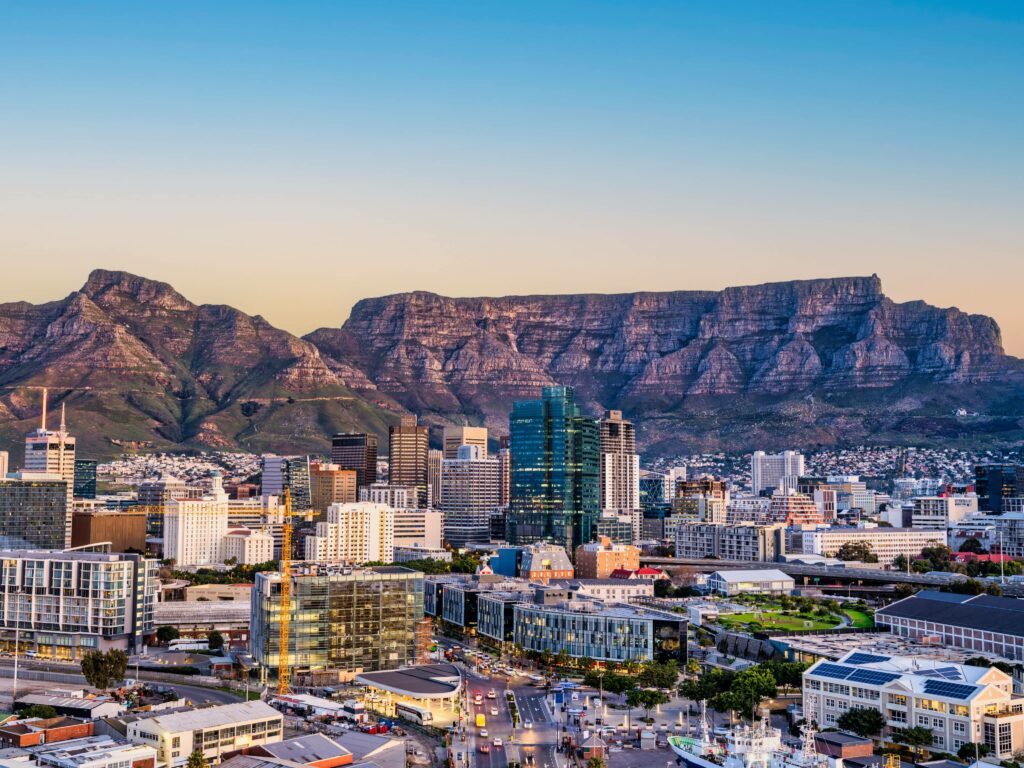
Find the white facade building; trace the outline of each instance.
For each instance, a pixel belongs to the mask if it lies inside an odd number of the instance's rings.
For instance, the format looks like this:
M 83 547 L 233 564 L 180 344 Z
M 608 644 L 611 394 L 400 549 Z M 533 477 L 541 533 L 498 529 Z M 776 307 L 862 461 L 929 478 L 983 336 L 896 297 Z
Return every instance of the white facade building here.
M 970 515 L 976 515 L 978 511 L 978 497 L 974 494 L 958 495 L 919 497 L 913 499 L 912 527 L 937 530 L 944 529 Z
M 802 553 L 807 554 L 816 554 L 833 558 L 844 544 L 865 542 L 870 545 L 880 564 L 891 565 L 899 555 L 911 558 L 919 556 L 922 550 L 927 547 L 947 544 L 947 530 L 933 530 L 912 528 L 866 527 L 851 528 L 847 527 L 823 527 L 802 532 Z
M 305 560 L 358 565 L 368 562 L 392 563 L 394 558 L 395 510 L 387 505 L 364 502 L 349 504 L 332 504 L 326 512 L 327 521 L 317 523 L 316 535 L 307 537 L 305 544 Z
M 777 454 L 767 454 L 763 451 L 754 451 L 751 460 L 751 482 L 753 495 L 759 495 L 766 490 L 772 492 L 780 488 L 783 478 L 788 477 L 797 477 L 805 474 L 803 454 L 793 451 L 787 451 Z
M 205 565 L 221 564 L 224 559 L 224 538 L 228 531 L 229 504 L 227 495 L 223 490 L 220 476 L 215 476 L 209 493 L 198 499 L 174 499 L 167 503 L 163 520 L 164 558 L 173 559 L 178 567 L 191 567 Z
M 265 563 L 274 559 L 274 551 L 275 539 L 271 534 L 261 531 L 243 527 L 229 530 L 224 539 L 224 545 L 223 556 L 225 561 L 233 560 L 236 564 L 251 565 Z
M 445 514 L 439 510 L 416 509 L 395 509 L 394 514 L 393 541 L 395 547 L 420 547 L 436 551 L 442 547 Z
M 490 516 L 501 508 L 501 465 L 499 459 L 485 459 L 481 450 L 477 445 L 462 445 L 457 448 L 456 458 L 444 460 L 441 467 L 442 489 L 439 507 L 444 513 L 445 528 L 444 535 L 446 540 L 456 547 L 462 547 L 470 543 L 486 543 L 490 541 Z

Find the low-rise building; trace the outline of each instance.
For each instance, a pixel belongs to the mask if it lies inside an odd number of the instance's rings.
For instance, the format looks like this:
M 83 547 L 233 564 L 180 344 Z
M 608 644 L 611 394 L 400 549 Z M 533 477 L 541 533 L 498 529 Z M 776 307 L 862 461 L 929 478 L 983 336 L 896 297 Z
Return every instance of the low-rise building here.
M 974 494 L 968 495 L 951 495 L 920 497 L 914 498 L 911 522 L 912 527 L 918 529 L 945 530 L 949 526 L 960 522 L 966 517 L 978 514 L 978 497 Z
M 756 593 L 763 594 L 790 594 L 795 587 L 794 579 L 778 569 L 756 569 L 744 570 L 727 570 L 717 571 L 709 575 L 706 584 L 706 588 L 709 592 L 726 596 L 734 596 L 740 594 Z
M 610 538 L 602 537 L 597 541 L 581 545 L 576 549 L 575 566 L 575 575 L 582 579 L 605 579 L 615 570 L 624 568 L 634 570 L 640 568 L 640 549 L 628 544 L 613 544 Z
M 274 559 L 274 538 L 269 534 L 262 531 L 244 528 L 229 529 L 224 538 L 224 561 L 244 565 L 255 565 L 269 562 Z
M 29 718 L 4 722 L 0 727 L 0 747 L 27 747 L 45 743 L 52 743 L 94 735 L 94 725 L 91 721 L 63 716 L 48 718 Z
M 676 557 L 697 559 L 708 557 L 731 560 L 770 562 L 778 559 L 786 552 L 785 539 L 785 526 L 781 524 L 762 525 L 747 523 L 722 525 L 702 523 L 681 523 L 676 530 Z
M 913 558 L 920 555 L 921 551 L 927 547 L 947 544 L 947 530 L 934 530 L 911 528 L 867 527 L 821 527 L 802 531 L 802 552 L 806 554 L 817 554 L 827 557 L 835 556 L 841 547 L 847 543 L 868 543 L 881 565 L 892 565 L 898 556 Z
M 129 743 L 106 735 L 97 735 L 52 743 L 45 743 L 28 750 L 37 765 L 58 768 L 156 768 L 156 751 L 152 746 Z
M 517 602 L 513 607 L 514 621 L 513 637 L 516 644 L 528 651 L 557 655 L 563 652 L 572 658 L 582 658 L 606 662 L 649 661 L 686 661 L 686 619 L 678 614 L 619 604 L 608 604 L 587 600 L 568 600 L 554 604 Z
M 916 639 L 931 638 L 947 646 L 977 651 L 981 654 L 993 654 L 1024 662 L 1024 600 L 987 595 L 965 595 L 924 590 L 877 610 L 875 620 L 877 625 L 888 627 L 892 633 Z
M 1024 698 L 1013 696 L 1013 678 L 994 667 L 978 667 L 928 659 L 883 655 L 852 650 L 836 661 L 821 660 L 813 664 L 803 675 L 803 710 L 806 719 L 816 721 L 823 728 L 834 728 L 841 714 L 853 708 L 877 709 L 883 716 L 886 723 L 880 738 L 884 742 L 894 742 L 897 731 L 913 727 L 925 728 L 931 735 L 930 751 L 956 753 L 965 743 L 984 743 L 996 759 L 1005 759 L 1024 747 Z
M 135 743 L 152 746 L 157 751 L 157 764 L 169 768 L 185 764 L 193 751 L 200 750 L 209 761 L 217 762 L 224 753 L 255 745 L 281 741 L 283 734 L 283 715 L 262 701 L 248 701 L 163 714 L 135 720 L 127 724 L 127 738 Z

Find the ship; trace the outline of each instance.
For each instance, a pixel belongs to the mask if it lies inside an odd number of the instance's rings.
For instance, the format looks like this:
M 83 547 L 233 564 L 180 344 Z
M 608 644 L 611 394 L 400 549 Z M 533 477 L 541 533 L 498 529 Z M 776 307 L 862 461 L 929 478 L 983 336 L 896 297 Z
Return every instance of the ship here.
M 802 731 L 802 748 L 790 748 L 783 743 L 781 730 L 771 726 L 766 715 L 758 723 L 734 726 L 726 736 L 724 746 L 712 737 L 705 708 L 703 704 L 698 736 L 672 736 L 668 738 L 669 746 L 677 757 L 677 763 L 686 768 L 828 768 L 828 758 L 816 752 L 813 729 L 805 725 Z

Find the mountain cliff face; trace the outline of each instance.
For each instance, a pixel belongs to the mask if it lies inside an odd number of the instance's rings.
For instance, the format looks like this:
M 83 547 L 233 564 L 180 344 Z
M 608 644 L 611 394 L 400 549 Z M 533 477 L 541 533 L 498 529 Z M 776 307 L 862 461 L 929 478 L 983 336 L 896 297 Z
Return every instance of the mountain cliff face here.
M 907 410 L 949 415 L 944 400 L 984 390 L 983 400 L 1009 383 L 1008 398 L 1020 392 L 1020 362 L 1003 354 L 998 326 L 991 318 L 933 307 L 921 302 L 896 304 L 885 296 L 875 276 L 789 282 L 727 289 L 720 292 L 686 291 L 608 295 L 543 296 L 457 299 L 417 292 L 360 301 L 342 329 L 321 329 L 305 337 L 319 348 L 329 366 L 344 377 L 352 369 L 411 410 L 431 413 L 443 420 L 468 415 L 503 430 L 511 400 L 535 396 L 539 387 L 556 383 L 572 384 L 590 409 L 619 408 L 639 419 L 645 443 L 739 447 L 728 432 L 736 426 L 741 432 L 780 414 L 795 439 L 830 442 L 870 436 L 876 431 L 869 422 L 856 426 L 856 402 L 870 403 L 875 417 L 895 407 L 903 422 Z M 715 411 L 715 430 L 695 431 L 707 411 Z
M 214 447 L 285 451 L 326 450 L 328 435 L 339 430 L 371 430 L 383 435 L 402 410 L 420 413 L 428 423 L 481 422 L 504 434 L 511 400 L 536 396 L 540 386 L 571 383 L 588 411 L 619 407 L 637 421 L 641 445 L 650 451 L 703 450 L 882 441 L 914 442 L 952 438 L 1021 439 L 1024 383 L 1020 361 L 1003 355 L 998 328 L 992 319 L 916 302 L 897 304 L 885 297 L 877 277 L 788 282 L 720 291 L 455 299 L 422 292 L 361 300 L 341 329 L 321 329 L 301 339 L 230 307 L 193 304 L 168 285 L 121 272 L 97 271 L 68 298 L 40 305 L 0 304 L 0 438 L 16 466 L 22 436 L 36 425 L 42 385 L 50 388 L 51 406 L 67 403 L 70 425 L 87 455 L 106 456 L 130 445 L 158 448 Z M 956 418 L 952 411 L 960 406 L 980 415 Z
M 106 455 L 129 443 L 164 447 L 205 446 L 256 450 L 300 448 L 325 444 L 325 436 L 334 425 L 382 429 L 388 415 L 362 397 L 354 396 L 322 359 L 316 346 L 227 306 L 194 305 L 167 285 L 125 273 L 95 270 L 81 289 L 63 300 L 38 306 L 22 303 L 0 305 L 0 415 L 5 441 L 13 448 L 38 418 L 39 387 L 49 386 L 52 406 L 66 400 L 72 429 L 89 452 Z

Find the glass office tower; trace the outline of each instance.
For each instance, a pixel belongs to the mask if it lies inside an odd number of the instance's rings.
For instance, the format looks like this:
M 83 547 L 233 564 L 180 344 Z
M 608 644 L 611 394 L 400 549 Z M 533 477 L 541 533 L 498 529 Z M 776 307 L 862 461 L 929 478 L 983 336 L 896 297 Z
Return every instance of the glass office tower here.
M 588 542 L 593 538 L 599 513 L 600 435 L 597 420 L 581 415 L 571 387 L 548 387 L 543 389 L 541 399 L 514 403 L 510 422 L 511 496 L 508 520 L 508 541 L 518 545 L 545 540 L 565 547 L 572 553 L 579 544 Z

